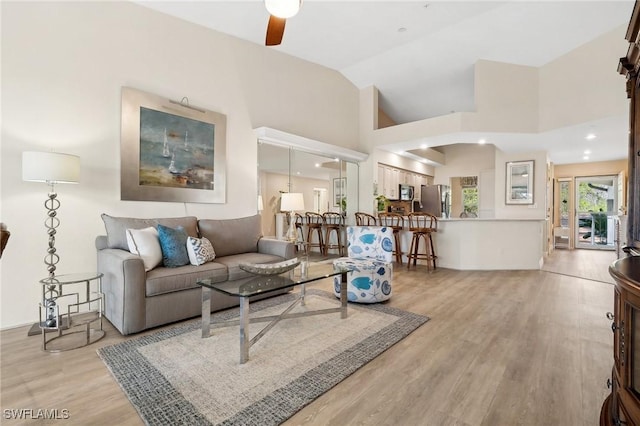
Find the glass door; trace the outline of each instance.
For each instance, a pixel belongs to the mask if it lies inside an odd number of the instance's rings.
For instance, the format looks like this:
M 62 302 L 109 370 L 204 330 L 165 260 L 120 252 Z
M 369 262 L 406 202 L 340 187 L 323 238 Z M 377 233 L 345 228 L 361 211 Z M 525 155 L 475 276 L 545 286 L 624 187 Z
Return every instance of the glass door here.
M 576 193 L 575 248 L 609 249 L 613 250 L 615 246 L 615 221 L 617 213 L 617 176 L 594 176 L 576 178 L 575 193 Z

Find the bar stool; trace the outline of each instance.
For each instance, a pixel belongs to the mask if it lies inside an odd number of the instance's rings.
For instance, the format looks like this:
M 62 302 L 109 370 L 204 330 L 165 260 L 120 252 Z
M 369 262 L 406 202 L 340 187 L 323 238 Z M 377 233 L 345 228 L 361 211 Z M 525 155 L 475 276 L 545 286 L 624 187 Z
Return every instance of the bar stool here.
M 338 250 L 339 257 L 343 255 L 344 247 L 342 240 L 342 235 L 344 227 L 344 218 L 341 213 L 333 212 L 326 212 L 321 216 L 323 217 L 325 232 L 325 250 L 324 254 L 327 255 L 329 250 Z M 335 232 L 336 236 L 336 244 L 331 244 L 330 240 L 331 232 Z
M 356 221 L 356 225 L 359 226 L 376 226 L 376 220 L 375 216 L 372 215 L 367 213 L 361 212 L 356 212 L 355 215 Z
M 392 228 L 393 232 L 395 248 L 394 246 L 394 253 L 396 257 L 396 262 L 402 265 L 402 258 L 401 245 L 399 236 L 399 232 L 404 228 L 404 218 L 399 214 L 395 213 L 379 212 L 378 217 L 379 225 L 388 227 Z
M 432 238 L 432 233 L 437 232 L 437 218 L 431 214 L 425 213 L 409 213 L 408 217 L 409 225 L 409 229 L 413 234 L 410 249 L 407 255 L 408 259 L 408 269 L 410 268 L 412 258 L 414 266 L 417 264 L 417 259 L 422 259 L 427 260 L 427 266 L 430 271 L 432 266 L 436 270 L 436 261 L 437 257 L 434 248 Z M 419 245 L 422 238 L 425 243 L 425 252 L 419 253 Z
M 324 254 L 325 250 L 322 231 L 323 222 L 323 218 L 320 214 L 313 212 L 306 212 L 305 216 L 307 228 L 307 235 L 306 244 L 310 252 L 312 247 L 318 247 L 321 254 Z M 318 242 L 313 244 L 312 240 L 314 231 L 317 234 Z

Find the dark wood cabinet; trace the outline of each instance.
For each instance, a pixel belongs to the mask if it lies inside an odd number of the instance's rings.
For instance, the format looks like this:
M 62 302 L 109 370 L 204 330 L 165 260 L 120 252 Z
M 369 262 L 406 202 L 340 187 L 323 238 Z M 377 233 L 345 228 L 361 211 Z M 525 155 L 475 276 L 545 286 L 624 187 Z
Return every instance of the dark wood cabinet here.
M 640 6 L 638 0 L 636 1 L 626 35 L 629 45 L 626 56 L 621 58 L 618 65 L 618 72 L 627 78 L 626 89 L 629 100 L 629 124 L 629 178 L 627 211 L 628 215 L 627 236 L 628 245 L 634 248 L 640 252 L 640 86 L 640 80 L 639 76 L 640 66 Z
M 608 268 L 615 281 L 613 313 L 606 314 L 612 320 L 613 342 L 613 361 L 612 376 L 608 383 L 611 393 L 606 399 L 602 407 L 600 418 L 600 425 L 640 425 L 640 79 L 638 75 L 640 70 L 640 4 L 636 1 L 626 35 L 629 46 L 626 56 L 620 59 L 618 71 L 627 78 L 626 90 L 629 101 L 630 126 L 629 131 L 629 178 L 627 214 L 628 218 L 626 231 L 629 256 L 619 259 Z
M 640 425 L 640 256 L 630 256 L 618 260 L 610 266 L 610 273 L 615 278 L 614 312 L 607 314 L 612 321 L 611 327 L 613 332 L 613 353 L 614 365 L 610 381 L 611 393 L 603 405 L 601 413 L 601 425 Z

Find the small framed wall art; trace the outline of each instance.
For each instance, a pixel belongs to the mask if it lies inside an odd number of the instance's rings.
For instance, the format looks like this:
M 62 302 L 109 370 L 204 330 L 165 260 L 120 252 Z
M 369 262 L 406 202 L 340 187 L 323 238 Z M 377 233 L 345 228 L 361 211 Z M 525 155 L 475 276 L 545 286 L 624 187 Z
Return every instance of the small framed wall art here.
M 534 204 L 534 160 L 529 160 L 525 161 L 506 162 L 506 204 L 511 205 Z

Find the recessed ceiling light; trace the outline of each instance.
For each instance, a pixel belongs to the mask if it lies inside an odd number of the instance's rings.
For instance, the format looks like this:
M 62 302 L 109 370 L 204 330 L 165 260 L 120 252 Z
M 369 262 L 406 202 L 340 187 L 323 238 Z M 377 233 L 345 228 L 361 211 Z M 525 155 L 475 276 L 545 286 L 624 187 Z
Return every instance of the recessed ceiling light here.
M 398 151 L 397 154 L 400 155 L 404 155 L 404 151 Z
M 334 158 L 334 162 L 339 162 L 340 161 L 339 158 Z
M 591 151 L 590 150 L 586 150 L 585 149 L 584 154 L 587 155 L 591 154 Z
M 583 160 L 589 160 L 589 156 L 588 155 L 584 155 L 586 156 L 583 156 Z
M 592 140 L 596 138 L 597 137 L 594 133 L 590 133 L 586 135 L 585 139 L 590 140 Z
M 484 139 L 479 139 L 478 142 L 478 144 L 485 144 L 486 142 L 486 140 Z
M 315 163 L 315 167 L 318 168 L 320 167 L 320 164 L 319 163 Z
M 427 149 L 428 145 L 427 144 L 423 144 L 419 147 L 421 147 L 421 149 Z

